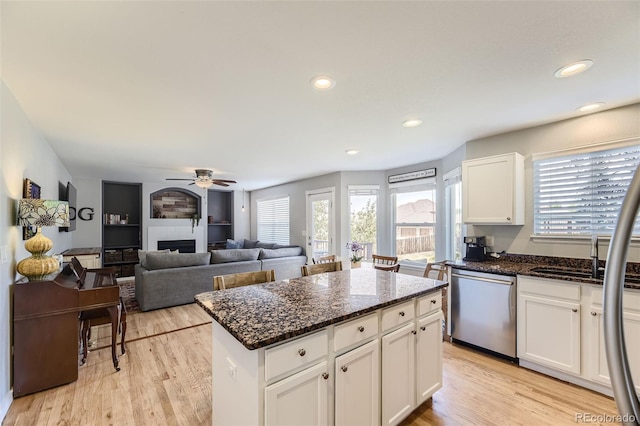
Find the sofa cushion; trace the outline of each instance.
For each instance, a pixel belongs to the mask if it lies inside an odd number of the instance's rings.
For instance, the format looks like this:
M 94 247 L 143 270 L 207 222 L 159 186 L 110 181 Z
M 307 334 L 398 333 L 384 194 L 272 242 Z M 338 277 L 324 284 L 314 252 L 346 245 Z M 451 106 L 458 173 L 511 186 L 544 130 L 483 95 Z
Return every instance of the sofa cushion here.
M 258 258 L 263 259 L 275 258 L 284 257 L 298 256 L 302 253 L 302 248 L 298 246 L 292 247 L 273 249 L 260 249 L 260 254 Z
M 256 248 L 259 241 L 255 240 L 250 240 L 244 239 L 243 246 L 243 248 L 248 249 L 252 248 Z
M 147 253 L 146 256 L 147 269 L 150 270 L 164 269 L 206 265 L 210 263 L 210 252 L 204 253 Z
M 253 261 L 257 260 L 261 249 L 255 248 L 245 248 L 241 249 L 211 250 L 211 263 L 213 264 L 233 262 L 242 261 Z
M 138 252 L 138 257 L 140 265 L 146 268 L 147 267 L 146 256 L 149 253 L 168 253 L 171 251 L 168 249 L 153 251 L 143 250 L 139 249 Z
M 278 244 L 274 243 L 268 243 L 258 242 L 256 246 L 257 248 L 272 249 Z
M 226 242 L 226 249 L 240 249 L 244 248 L 243 245 L 243 241 L 237 240 L 227 239 Z

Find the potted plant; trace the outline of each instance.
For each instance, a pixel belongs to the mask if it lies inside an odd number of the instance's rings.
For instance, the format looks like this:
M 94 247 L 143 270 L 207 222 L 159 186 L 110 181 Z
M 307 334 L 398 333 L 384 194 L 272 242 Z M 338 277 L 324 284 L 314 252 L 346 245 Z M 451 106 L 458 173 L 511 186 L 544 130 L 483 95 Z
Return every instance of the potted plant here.
M 362 252 L 364 247 L 356 241 L 351 241 L 346 244 L 346 246 L 350 251 L 351 253 L 349 257 L 351 262 L 351 268 L 360 268 L 363 256 Z
M 195 226 L 199 226 L 200 216 L 198 213 L 194 213 L 190 219 L 191 220 L 192 230 L 192 234 Z

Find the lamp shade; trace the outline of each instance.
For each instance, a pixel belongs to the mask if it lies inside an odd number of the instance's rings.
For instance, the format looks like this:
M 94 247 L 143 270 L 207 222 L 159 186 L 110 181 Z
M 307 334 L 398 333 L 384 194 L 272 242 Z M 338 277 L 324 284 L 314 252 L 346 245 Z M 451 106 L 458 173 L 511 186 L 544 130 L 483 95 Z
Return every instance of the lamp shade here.
M 29 226 L 42 227 L 56 226 L 61 227 L 69 226 L 69 207 L 68 202 L 55 200 L 29 199 L 20 199 L 18 207 L 18 225 L 29 227 Z

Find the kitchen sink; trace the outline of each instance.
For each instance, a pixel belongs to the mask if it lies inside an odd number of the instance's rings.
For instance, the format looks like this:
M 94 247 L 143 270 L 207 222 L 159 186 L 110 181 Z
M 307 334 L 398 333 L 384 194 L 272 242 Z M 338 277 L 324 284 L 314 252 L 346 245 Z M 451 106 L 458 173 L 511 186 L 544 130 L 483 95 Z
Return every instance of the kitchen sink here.
M 585 270 L 570 270 L 561 268 L 547 267 L 537 267 L 531 269 L 531 272 L 562 276 L 580 278 L 593 278 L 591 271 Z M 625 282 L 630 283 L 636 284 L 640 284 L 640 275 L 636 274 L 627 274 L 625 277 Z M 603 272 L 599 278 L 600 279 L 604 279 L 604 274 Z

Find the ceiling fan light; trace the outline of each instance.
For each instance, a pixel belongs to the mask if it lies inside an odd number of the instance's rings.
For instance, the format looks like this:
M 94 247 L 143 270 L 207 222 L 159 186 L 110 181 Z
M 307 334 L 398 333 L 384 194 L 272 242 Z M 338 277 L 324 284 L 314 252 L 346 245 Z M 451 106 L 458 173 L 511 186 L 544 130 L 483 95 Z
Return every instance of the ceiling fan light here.
M 210 180 L 196 180 L 195 183 L 198 187 L 203 188 L 209 188 L 214 183 Z

